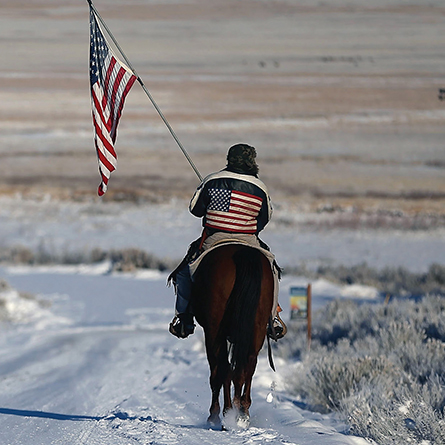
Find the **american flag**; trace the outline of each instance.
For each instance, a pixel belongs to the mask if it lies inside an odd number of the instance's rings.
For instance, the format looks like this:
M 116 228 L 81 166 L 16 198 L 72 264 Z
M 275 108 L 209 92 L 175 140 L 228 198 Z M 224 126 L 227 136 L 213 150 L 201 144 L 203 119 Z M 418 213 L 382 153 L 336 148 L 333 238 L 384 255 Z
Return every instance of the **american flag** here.
M 130 70 L 116 58 L 107 43 L 98 25 L 96 17 L 90 6 L 90 79 L 93 123 L 95 134 L 95 143 L 99 166 L 99 170 L 102 180 L 97 191 L 100 197 L 106 192 L 111 172 L 115 170 L 117 165 L 117 157 L 114 147 L 117 134 L 117 127 L 120 119 L 126 96 L 137 78 Z
M 262 198 L 239 191 L 209 188 L 210 203 L 207 208 L 205 226 L 211 228 L 229 232 L 246 233 L 251 233 L 253 234 L 257 232 L 257 218 L 262 206 Z

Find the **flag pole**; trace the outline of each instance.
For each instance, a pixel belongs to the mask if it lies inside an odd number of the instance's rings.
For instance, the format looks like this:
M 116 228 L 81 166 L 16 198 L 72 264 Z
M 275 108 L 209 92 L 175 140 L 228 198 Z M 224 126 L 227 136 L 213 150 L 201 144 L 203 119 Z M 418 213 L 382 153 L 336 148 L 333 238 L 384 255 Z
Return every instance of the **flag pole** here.
M 136 77 L 143 90 L 144 91 L 169 131 L 191 166 L 201 182 L 204 180 L 189 155 L 178 138 L 176 134 L 164 115 L 152 96 L 146 87 L 144 83 L 121 48 L 111 31 L 106 24 L 93 4 L 91 0 L 87 0 L 87 1 L 99 20 L 101 24 L 102 24 L 118 50 L 123 57 L 126 63 Z

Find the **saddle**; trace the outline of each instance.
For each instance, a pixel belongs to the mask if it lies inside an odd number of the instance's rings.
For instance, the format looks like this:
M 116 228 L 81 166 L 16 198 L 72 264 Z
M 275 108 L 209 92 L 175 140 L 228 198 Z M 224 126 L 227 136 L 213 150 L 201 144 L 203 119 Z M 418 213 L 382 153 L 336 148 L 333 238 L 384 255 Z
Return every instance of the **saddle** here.
M 180 270 L 188 264 L 193 264 L 193 270 L 195 272 L 202 258 L 200 258 L 204 251 L 202 247 L 205 240 L 209 235 L 206 230 L 204 230 L 202 236 L 195 240 L 190 244 L 186 254 L 182 260 L 174 270 L 170 274 L 167 279 L 167 285 L 169 286 L 173 283 L 174 286 L 176 282 L 176 276 L 179 270 Z M 206 252 L 226 244 L 242 244 L 249 245 L 241 240 L 236 240 L 232 239 L 223 239 L 217 242 L 209 249 Z M 283 270 L 273 257 L 272 265 L 278 277 L 278 280 L 281 280 Z M 270 247 L 258 237 L 257 238 L 261 250 L 265 251 L 266 256 L 271 255 Z M 251 247 L 256 247 L 251 245 L 250 245 Z

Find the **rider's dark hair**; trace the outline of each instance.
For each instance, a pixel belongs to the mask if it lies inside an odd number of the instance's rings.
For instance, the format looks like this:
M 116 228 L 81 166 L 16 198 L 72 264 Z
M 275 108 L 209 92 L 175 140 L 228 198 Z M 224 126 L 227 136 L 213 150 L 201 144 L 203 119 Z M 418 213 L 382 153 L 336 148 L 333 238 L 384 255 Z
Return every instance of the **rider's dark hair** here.
M 246 144 L 241 143 L 232 146 L 229 150 L 227 156 L 227 170 L 239 173 L 247 174 L 257 176 L 259 171 L 259 168 L 255 160 L 256 156 L 256 152 L 255 148 Z

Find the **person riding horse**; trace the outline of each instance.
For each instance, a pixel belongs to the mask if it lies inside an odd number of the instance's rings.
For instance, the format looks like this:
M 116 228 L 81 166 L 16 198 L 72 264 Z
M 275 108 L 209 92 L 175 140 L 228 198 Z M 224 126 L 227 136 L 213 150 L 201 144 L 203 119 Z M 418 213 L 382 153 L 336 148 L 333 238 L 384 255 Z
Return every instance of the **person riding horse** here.
M 185 258 L 170 276 L 169 281 L 174 281 L 176 292 L 175 316 L 169 326 L 170 333 L 179 338 L 185 338 L 194 333 L 195 326 L 193 310 L 190 303 L 192 295 L 192 276 L 190 270 L 190 263 L 196 260 L 202 253 L 221 241 L 240 240 L 254 247 L 258 247 L 270 251 L 269 247 L 258 237 L 259 232 L 266 226 L 272 215 L 272 207 L 266 186 L 258 177 L 259 168 L 256 162 L 256 152 L 255 148 L 246 144 L 237 144 L 229 148 L 226 168 L 206 177 L 196 191 L 190 203 L 189 210 L 194 216 L 203 218 L 203 235 L 191 244 Z M 275 339 L 283 337 L 286 330 L 284 324 L 278 316 L 274 313 L 273 327 L 269 326 L 268 335 Z M 272 267 L 279 269 L 276 263 Z

